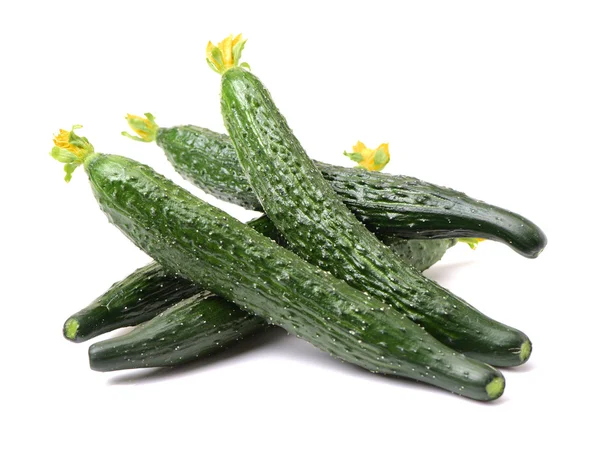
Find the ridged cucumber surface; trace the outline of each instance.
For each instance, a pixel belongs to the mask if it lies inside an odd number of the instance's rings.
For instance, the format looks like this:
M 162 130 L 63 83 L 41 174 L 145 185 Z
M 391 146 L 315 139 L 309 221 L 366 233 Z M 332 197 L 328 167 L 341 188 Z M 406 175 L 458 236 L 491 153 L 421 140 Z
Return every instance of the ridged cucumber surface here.
M 153 319 L 138 326 L 128 334 L 96 343 L 90 346 L 89 351 L 90 366 L 93 370 L 106 371 L 151 367 L 177 366 L 217 352 L 241 339 L 264 330 L 268 327 L 267 322 L 262 318 L 252 315 L 220 297 L 207 291 L 203 291 L 182 301 L 161 313 Z
M 95 196 L 109 220 L 137 245 L 163 266 L 205 287 L 211 291 L 302 338 L 334 356 L 373 371 L 416 379 L 479 400 L 489 400 L 499 397 L 504 389 L 504 380 L 500 372 L 488 365 L 457 353 L 442 344 L 402 314 L 305 261 L 222 211 L 200 200 L 146 166 L 123 157 L 91 153 L 85 157 L 84 164 Z
M 116 283 L 107 291 L 86 307 L 69 317 L 63 327 L 64 336 L 74 342 L 82 342 L 115 329 L 140 324 L 152 318 L 176 303 L 202 292 L 202 288 L 180 276 L 171 273 L 154 261 L 134 272 L 124 279 Z M 382 236 L 386 244 L 390 246 L 399 257 L 422 272 L 441 259 L 446 250 L 455 244 L 455 240 L 450 239 L 432 240 L 407 240 L 392 236 Z M 265 215 L 247 222 L 252 228 L 276 241 L 281 245 L 286 244 L 272 223 Z M 228 311 L 232 306 L 226 305 L 224 310 Z
M 149 304 L 146 309 L 155 311 L 158 315 L 126 335 L 115 337 L 92 345 L 89 351 L 90 365 L 94 370 L 105 371 L 150 367 L 173 366 L 187 363 L 230 346 L 242 337 L 261 332 L 267 328 L 266 321 L 242 311 L 236 305 L 200 289 L 190 298 L 184 298 L 173 307 L 161 309 L 165 305 L 151 290 L 146 297 L 137 297 L 139 285 L 135 275 L 139 272 L 151 273 L 153 269 L 161 266 L 154 262 L 130 275 L 132 281 L 131 285 L 132 295 L 127 295 L 128 279 L 121 281 L 116 295 L 128 297 L 135 306 L 145 302 Z M 450 245 L 451 240 L 397 241 L 392 238 L 392 248 L 397 247 L 402 253 L 405 260 L 414 261 L 423 270 L 438 260 Z M 93 325 L 97 309 L 104 309 L 96 302 L 77 315 L 81 322 L 86 323 L 88 314 Z M 121 316 L 113 316 L 112 329 L 119 328 L 120 323 L 132 323 L 127 317 L 127 304 L 121 303 Z M 101 297 L 107 301 L 115 294 L 115 290 L 111 289 Z M 173 275 L 172 279 L 188 285 L 194 285 L 181 277 Z M 254 220 L 247 224 L 253 227 Z
M 485 238 L 506 244 L 522 255 L 531 258 L 537 257 L 547 244 L 546 236 L 538 226 L 524 217 L 508 210 L 479 201 L 461 192 L 422 181 L 417 178 L 341 167 L 313 161 L 316 166 L 344 203 L 372 232 L 414 239 L 433 238 L 476 237 Z M 249 184 L 236 156 L 234 147 L 229 136 L 196 126 L 189 125 L 169 128 L 156 128 L 156 141 L 179 174 L 198 187 L 220 199 L 254 210 L 263 210 L 261 205 Z
M 222 74 L 221 109 L 227 130 L 234 144 L 239 161 L 255 194 L 260 200 L 263 208 L 295 253 L 355 287 L 392 306 L 420 325 L 442 342 L 467 355 L 497 366 L 513 366 L 522 364 L 529 356 L 531 343 L 525 334 L 486 316 L 447 290 L 425 277 L 398 258 L 357 220 L 337 196 L 333 189 L 304 151 L 259 79 L 243 68 L 232 68 Z
M 441 259 L 448 249 L 454 246 L 458 240 L 454 239 L 438 239 L 432 240 L 412 239 L 408 240 L 404 239 L 400 239 L 396 236 L 392 236 L 380 235 L 381 241 L 388 246 L 396 254 L 398 258 L 410 265 L 421 272 L 431 267 Z
M 154 262 L 137 270 L 121 281 L 116 283 L 107 291 L 86 307 L 69 317 L 64 324 L 63 331 L 65 338 L 75 342 L 82 342 L 118 328 L 135 325 L 146 321 L 178 302 L 192 296 L 201 290 L 198 286 L 182 277 L 171 273 L 158 264 Z

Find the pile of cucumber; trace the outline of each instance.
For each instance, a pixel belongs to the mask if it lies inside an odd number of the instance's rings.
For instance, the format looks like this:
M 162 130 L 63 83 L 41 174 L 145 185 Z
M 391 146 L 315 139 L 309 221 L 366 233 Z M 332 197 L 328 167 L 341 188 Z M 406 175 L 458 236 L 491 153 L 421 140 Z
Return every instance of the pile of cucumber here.
M 151 114 L 126 117 L 138 141 L 157 142 L 178 172 L 203 190 L 221 199 L 265 214 L 245 224 L 197 198 L 147 166 L 120 156 L 96 153 L 90 142 L 76 133 L 77 126 L 56 135 L 51 155 L 64 164 L 67 182 L 78 165 L 83 165 L 98 203 L 111 222 L 155 261 L 119 282 L 85 308 L 69 317 L 64 324 L 64 336 L 77 343 L 125 326 L 137 326 L 127 334 L 94 343 L 89 350 L 90 368 L 100 371 L 180 365 L 214 353 L 271 326 L 280 327 L 338 358 L 375 372 L 422 381 L 475 400 L 493 400 L 503 395 L 505 380 L 498 368 L 524 364 L 532 352 L 531 342 L 523 332 L 489 318 L 451 292 L 422 275 L 422 271 L 439 261 L 447 250 L 461 240 L 472 245 L 482 238 L 504 243 L 525 257 L 536 258 L 547 244 L 545 235 L 535 224 L 519 215 L 474 199 L 462 193 L 412 178 L 364 169 L 381 169 L 389 158 L 386 147 L 370 153 L 364 148 L 351 156 L 362 168 L 344 168 L 310 160 L 262 83 L 240 59 L 245 40 L 230 36 L 216 46 L 207 45 L 207 62 L 221 77 L 221 111 L 229 137 L 197 126 L 159 127 Z

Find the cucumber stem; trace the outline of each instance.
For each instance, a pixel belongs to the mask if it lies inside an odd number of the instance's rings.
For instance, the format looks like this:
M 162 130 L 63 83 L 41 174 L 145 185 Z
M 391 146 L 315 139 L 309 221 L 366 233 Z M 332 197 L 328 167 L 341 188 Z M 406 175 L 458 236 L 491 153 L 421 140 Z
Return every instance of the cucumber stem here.
M 206 50 L 207 62 L 210 68 L 219 74 L 223 74 L 228 70 L 235 67 L 242 67 L 249 70 L 250 66 L 246 63 L 240 63 L 241 54 L 247 40 L 242 40 L 242 35 L 238 34 L 235 38 L 231 35 L 230 35 L 215 46 L 212 42 L 208 42 Z
M 344 152 L 344 154 L 357 163 L 359 167 L 372 171 L 380 171 L 387 165 L 390 160 L 389 145 L 388 143 L 382 143 L 375 149 L 367 148 L 363 142 L 359 141 L 357 143 L 353 148 L 353 152 Z
M 150 142 L 155 141 L 159 127 L 155 121 L 155 117 L 150 113 L 145 113 L 144 117 L 128 114 L 125 118 L 131 128 L 137 135 L 137 136 L 132 135 L 124 130 L 121 134 L 134 140 L 142 142 Z
M 64 163 L 65 181 L 69 182 L 75 169 L 86 161 L 90 155 L 94 154 L 94 148 L 89 141 L 85 137 L 81 137 L 75 134 L 75 130 L 83 127 L 80 125 L 74 125 L 70 131 L 60 129 L 59 134 L 53 138 L 55 146 L 51 150 L 50 155 L 59 162 Z

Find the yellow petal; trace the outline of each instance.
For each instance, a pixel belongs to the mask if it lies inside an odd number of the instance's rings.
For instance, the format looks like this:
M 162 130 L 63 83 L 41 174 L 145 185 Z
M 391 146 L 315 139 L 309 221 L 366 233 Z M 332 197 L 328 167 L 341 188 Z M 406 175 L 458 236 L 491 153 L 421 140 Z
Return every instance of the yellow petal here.
M 210 59 L 212 59 L 212 51 L 215 46 L 214 45 L 211 41 L 209 41 L 206 48 L 206 56 Z
M 222 53 L 224 67 L 228 68 L 233 67 L 233 57 L 232 50 L 233 46 L 232 41 L 232 35 L 230 35 L 218 44 L 218 45 Z
M 70 131 L 65 130 L 60 128 L 58 135 L 54 137 L 53 141 L 56 146 L 62 149 L 67 150 L 77 156 L 81 156 L 81 149 L 75 146 L 69 142 L 70 135 Z
M 147 139 L 150 135 L 148 131 L 153 128 L 154 125 L 146 118 L 139 116 L 128 114 L 127 115 L 126 119 L 132 129 L 143 139 Z
M 232 44 L 232 49 L 242 38 L 242 34 L 239 34 L 233 39 Z
M 383 150 L 388 156 L 389 158 L 389 143 L 383 143 L 375 150 Z
M 206 51 L 207 55 L 207 59 L 212 69 L 221 74 L 239 64 L 239 61 L 236 61 L 234 57 L 234 47 L 239 44 L 243 44 L 242 38 L 242 34 L 238 34 L 235 38 L 231 34 L 216 45 L 211 42 L 208 43 Z M 218 55 L 216 59 L 214 55 Z M 238 53 L 238 60 L 240 55 Z
M 214 43 L 213 45 L 211 41 L 209 41 L 206 48 L 206 56 L 209 61 L 214 65 L 217 65 L 217 63 L 214 59 L 212 55 L 212 50 L 215 48 Z
M 358 165 L 368 170 L 373 171 L 378 171 L 384 168 L 388 163 L 390 158 L 389 149 L 389 145 L 386 143 L 381 144 L 374 150 L 366 147 L 365 144 L 360 141 L 359 140 L 353 148 L 354 153 L 359 153 L 362 157 Z M 376 164 L 375 159 L 377 153 L 383 151 L 387 158 L 383 161 L 378 161 Z
M 387 143 L 383 143 L 373 152 L 373 156 L 374 168 L 371 170 L 375 170 L 377 171 L 381 170 L 386 166 L 390 159 L 389 144 Z M 378 163 L 375 162 L 375 156 L 376 156 L 378 152 L 382 152 L 388 157 L 383 161 L 381 161 Z
M 353 151 L 356 153 L 361 153 L 361 155 L 366 148 L 365 144 L 360 141 L 359 140 L 355 146 L 353 146 Z

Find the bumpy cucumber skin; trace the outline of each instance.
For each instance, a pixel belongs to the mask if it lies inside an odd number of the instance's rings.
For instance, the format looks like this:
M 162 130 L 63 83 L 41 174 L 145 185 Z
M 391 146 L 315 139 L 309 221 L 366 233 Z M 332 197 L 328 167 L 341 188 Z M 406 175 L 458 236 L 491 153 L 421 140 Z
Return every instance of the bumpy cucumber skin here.
M 487 204 L 452 189 L 424 182 L 416 178 L 341 167 L 314 161 L 316 166 L 346 205 L 372 232 L 414 239 L 433 238 L 479 237 L 501 242 L 506 244 L 525 257 L 536 258 L 544 248 L 548 240 L 541 229 L 528 219 L 502 208 Z M 175 168 L 184 178 L 216 197 L 249 209 L 262 210 L 262 206 L 251 188 L 239 163 L 229 136 L 196 126 L 188 125 L 169 128 L 159 128 L 156 141 Z
M 260 211 L 261 206 L 246 179 L 237 159 L 233 145 L 228 137 L 204 128 L 190 126 L 175 127 L 167 129 L 163 128 L 158 129 L 156 139 L 157 144 L 165 151 L 167 158 L 177 171 L 183 178 L 219 199 L 253 210 Z
M 64 334 L 67 339 L 76 342 L 82 342 L 118 328 L 135 325 L 147 321 L 182 299 L 190 297 L 201 289 L 193 283 L 180 276 L 169 273 L 157 263 L 153 262 L 137 270 L 123 280 L 116 283 L 107 291 L 85 308 L 74 314 L 65 321 Z M 77 325 L 76 334 L 70 335 L 67 327 L 75 321 Z
M 159 315 L 125 335 L 106 340 L 92 345 L 89 350 L 90 367 L 95 370 L 104 371 L 181 365 L 198 359 L 228 347 L 243 337 L 262 332 L 268 326 L 266 322 L 241 310 L 234 304 L 198 288 L 198 293 L 165 310 L 153 309 Z M 448 248 L 454 245 L 454 240 L 413 240 L 409 241 L 390 238 L 390 247 L 395 250 L 399 256 L 421 270 L 425 270 L 440 259 Z M 248 225 L 261 230 L 264 235 L 271 230 L 263 225 L 273 223 L 262 218 L 250 221 Z M 171 276 L 176 287 L 178 280 L 184 284 L 197 286 L 180 277 L 173 276 L 160 269 L 160 282 Z M 146 298 L 136 298 L 132 303 L 149 302 L 157 302 L 156 296 L 152 291 Z M 114 317 L 113 330 L 127 315 L 128 308 L 124 309 L 121 317 Z M 135 272 L 132 276 L 142 271 L 148 273 L 152 267 L 161 267 L 155 262 Z M 119 296 L 127 289 L 127 278 L 120 283 Z M 131 288 L 137 287 L 137 283 L 132 283 Z M 110 290 L 104 297 L 109 299 Z M 158 301 L 160 307 L 163 301 Z
M 96 343 L 89 347 L 90 368 L 97 371 L 109 371 L 138 368 L 174 366 L 183 364 L 217 352 L 241 339 L 266 329 L 268 323 L 260 317 L 252 315 L 220 297 L 207 291 L 203 291 L 182 301 L 163 312 L 151 320 L 138 326 L 128 334 Z
M 422 381 L 477 400 L 491 400 L 500 396 L 503 389 L 496 389 L 491 397 L 486 388 L 490 383 L 504 385 L 502 374 L 491 366 L 457 353 L 442 344 L 406 317 L 383 303 L 351 287 L 318 268 L 311 265 L 266 237 L 214 207 L 200 200 L 146 166 L 126 158 L 111 155 L 93 154 L 86 159 L 85 166 L 95 196 L 109 220 L 138 246 L 163 266 L 189 279 L 273 324 L 277 325 L 336 357 L 375 372 L 401 376 Z
M 107 291 L 89 305 L 68 318 L 63 328 L 65 338 L 74 342 L 83 342 L 102 334 L 123 327 L 137 325 L 151 319 L 176 303 L 200 293 L 204 290 L 182 277 L 168 272 L 157 263 L 153 262 L 134 272 L 124 279 L 116 283 Z M 383 240 L 400 258 L 420 271 L 425 270 L 442 258 L 448 248 L 454 245 L 455 240 L 407 240 L 392 236 L 383 236 Z M 262 216 L 247 223 L 248 225 L 282 245 L 286 245 L 284 240 L 268 217 Z M 74 335 L 69 330 L 74 320 L 78 326 Z M 228 313 L 230 304 L 224 307 L 224 313 Z
M 431 267 L 441 259 L 449 248 L 453 247 L 457 243 L 456 239 L 443 239 L 429 240 L 413 239 L 409 240 L 399 239 L 395 236 L 387 236 L 383 235 L 382 242 L 389 246 L 398 258 L 412 266 L 417 270 L 421 272 Z
M 286 239 L 292 251 L 358 289 L 363 290 L 407 314 L 410 319 L 419 324 L 443 343 L 467 355 L 497 366 L 516 366 L 524 362 L 520 357 L 521 347 L 530 341 L 524 333 L 491 319 L 394 256 L 393 252 L 368 231 L 344 205 L 304 151 L 258 78 L 246 70 L 234 67 L 222 75 L 221 109 L 225 125 L 234 144 L 239 161 L 266 213 Z
M 408 176 L 393 176 L 375 172 L 371 173 L 340 167 L 331 167 L 323 168 L 323 164 L 318 163 L 324 178 L 329 181 L 336 192 L 344 191 L 344 201 L 360 220 L 366 223 L 372 231 L 389 235 L 394 234 L 411 239 L 477 237 L 505 243 L 523 256 L 535 259 L 547 245 L 547 238 L 541 229 L 531 221 L 517 214 L 472 198 L 463 193 L 446 187 L 442 187 Z

